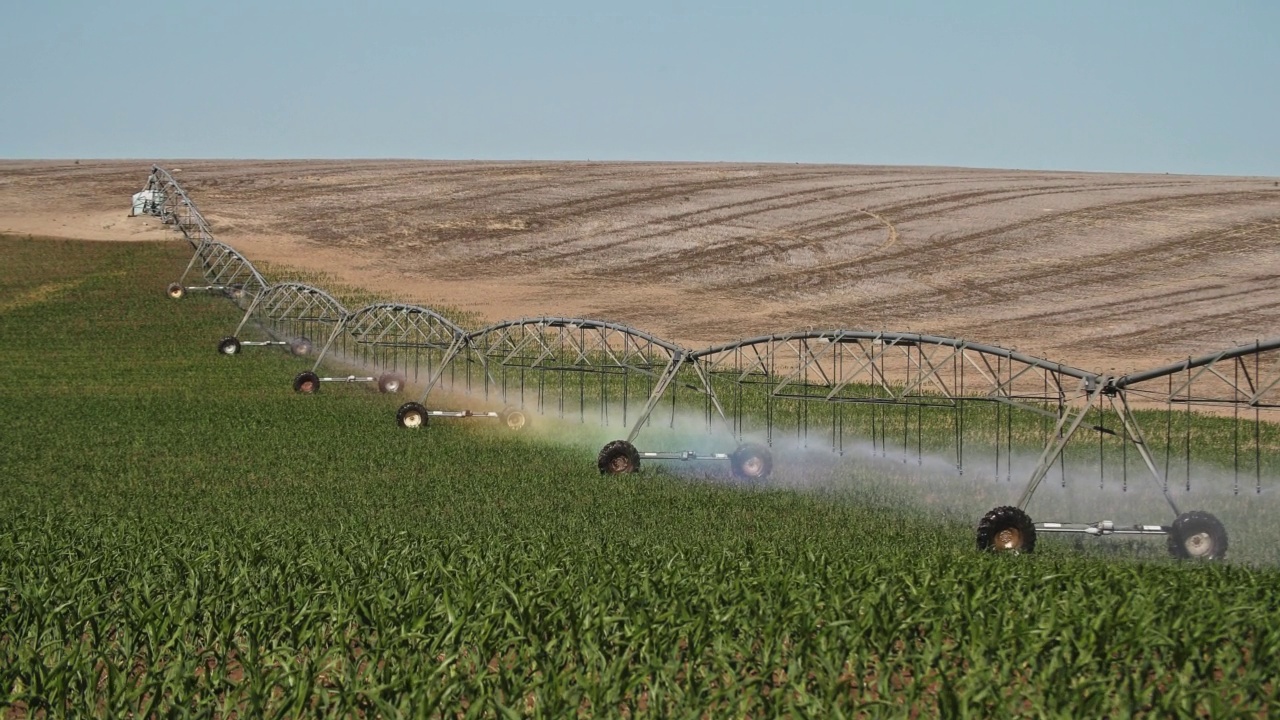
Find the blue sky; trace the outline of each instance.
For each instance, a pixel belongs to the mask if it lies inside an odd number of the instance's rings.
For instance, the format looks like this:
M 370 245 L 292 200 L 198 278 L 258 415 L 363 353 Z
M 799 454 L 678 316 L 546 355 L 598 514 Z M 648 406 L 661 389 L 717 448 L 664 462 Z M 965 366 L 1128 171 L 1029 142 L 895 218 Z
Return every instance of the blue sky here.
M 1172 0 L 785 2 L 460 1 L 455 2 L 208 0 L 163 3 L 73 0 L 9 3 L 0 21 L 0 158 L 385 158 L 820 162 L 1280 176 L 1280 1 Z

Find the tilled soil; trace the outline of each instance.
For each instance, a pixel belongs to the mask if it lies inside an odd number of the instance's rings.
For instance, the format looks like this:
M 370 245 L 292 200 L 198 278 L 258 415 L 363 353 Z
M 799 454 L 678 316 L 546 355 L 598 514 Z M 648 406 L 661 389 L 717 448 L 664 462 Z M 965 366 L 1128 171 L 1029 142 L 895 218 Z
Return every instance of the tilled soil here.
M 489 321 L 536 315 L 582 316 L 627 323 L 693 348 L 740 337 L 811 328 L 885 329 L 953 336 L 992 343 L 1101 372 L 1141 369 L 1280 333 L 1280 185 L 1272 178 L 1135 175 L 905 167 L 648 163 L 353 161 L 166 161 L 221 239 L 252 259 L 329 272 L 341 279 L 402 301 L 457 308 Z M 146 161 L 42 162 L 0 161 L 0 232 L 107 240 L 173 237 L 152 218 L 127 218 L 129 197 L 143 186 L 151 164 Z

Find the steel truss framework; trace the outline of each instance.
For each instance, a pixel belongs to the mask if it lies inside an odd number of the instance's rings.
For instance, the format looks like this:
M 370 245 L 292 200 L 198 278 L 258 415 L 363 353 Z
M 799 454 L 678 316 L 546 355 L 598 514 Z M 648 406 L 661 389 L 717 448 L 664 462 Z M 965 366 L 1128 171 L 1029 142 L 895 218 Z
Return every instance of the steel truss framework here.
M 505 321 L 463 335 L 443 360 L 441 370 L 423 392 L 420 402 L 425 402 L 444 370 L 455 358 L 465 362 L 468 370 L 464 381 L 468 390 L 481 381 L 484 399 L 498 399 L 504 404 L 567 417 L 576 412 L 580 421 L 596 413 L 605 425 L 615 418 L 626 424 L 634 412 L 634 406 L 653 395 L 655 384 L 685 352 L 681 347 L 628 325 L 584 318 L 540 317 Z M 479 368 L 478 378 L 472 379 L 471 367 Z
M 1178 511 L 1168 492 L 1171 447 L 1176 443 L 1171 431 L 1174 412 L 1201 409 L 1228 410 L 1233 416 L 1233 453 L 1236 474 L 1235 491 L 1240 491 L 1241 450 L 1252 450 L 1256 492 L 1260 493 L 1262 468 L 1260 433 L 1263 413 L 1271 417 L 1280 406 L 1280 338 L 1232 347 L 1149 370 L 1105 379 L 1093 391 L 1081 395 L 1076 403 L 1064 411 L 1058 421 L 1058 441 L 1047 446 L 1019 501 L 1019 507 L 1024 507 L 1062 449 L 1081 430 L 1081 423 L 1090 410 L 1110 406 L 1120 424 L 1120 438 L 1135 448 L 1147 469 L 1160 486 L 1176 515 Z M 1149 428 L 1144 431 L 1134 413 L 1129 399 L 1149 405 L 1163 404 L 1165 411 L 1164 462 L 1156 457 L 1147 438 L 1161 428 Z M 1190 463 L 1190 423 L 1181 423 L 1187 436 L 1182 447 L 1187 451 L 1186 462 Z M 1188 466 L 1186 476 L 1189 487 L 1191 473 Z
M 212 242 L 214 238 L 209 226 L 198 209 L 170 172 L 158 166 L 153 166 L 144 188 L 154 193 L 153 197 L 158 199 L 147 208 L 147 212 L 160 218 L 167 224 L 171 225 L 186 238 L 193 248 L 197 248 L 203 243 Z
M 1167 428 L 1175 412 L 1203 407 L 1229 408 L 1235 418 L 1234 456 L 1239 474 L 1242 452 L 1252 452 L 1256 491 L 1261 492 L 1261 412 L 1280 408 L 1280 339 L 1238 346 L 1140 373 L 1111 377 L 996 346 L 931 335 L 850 330 L 796 332 L 746 339 L 678 355 L 658 380 L 646 408 L 631 428 L 627 441 L 633 443 L 659 400 L 672 384 L 702 390 L 708 423 L 717 416 L 729 424 L 739 440 L 750 435 L 752 422 L 765 424 L 757 429 L 771 444 L 784 425 L 794 425 L 797 438 L 830 435 L 832 450 L 842 451 L 846 432 L 878 442 L 882 450 L 889 445 L 890 425 L 901 418 L 904 454 L 909 443 L 908 429 L 914 430 L 919 453 L 924 426 L 945 427 L 955 434 L 956 467 L 963 472 L 966 417 L 972 417 L 974 404 L 994 408 L 996 467 L 999 473 L 1002 422 L 1006 430 L 1006 463 L 1011 473 L 1013 410 L 1043 417 L 1044 437 L 1041 455 L 1017 503 L 1024 510 L 1038 487 L 1081 430 L 1119 438 L 1124 448 L 1134 450 L 1176 516 L 1180 512 L 1169 491 L 1170 450 L 1177 440 L 1168 436 L 1154 445 L 1146 439 L 1157 428 L 1143 428 L 1130 403 L 1164 403 Z M 1183 422 L 1188 480 L 1190 486 L 1190 423 Z M 950 414 L 944 422 L 929 422 L 924 415 Z M 1152 447 L 1164 447 L 1163 463 Z M 1114 417 L 1115 430 L 1105 427 Z
M 326 343 L 333 342 L 347 317 L 347 309 L 329 293 L 304 283 L 287 282 L 274 284 L 252 298 L 233 334 L 219 342 L 218 350 L 228 355 L 235 355 L 242 346 L 288 346 L 294 355 L 308 355 L 311 351 L 313 338 L 325 338 Z M 242 332 L 251 323 L 265 334 L 266 340 L 244 340 Z
M 686 358 L 698 368 L 698 374 L 711 379 L 713 388 L 726 388 L 737 394 L 746 386 L 761 390 L 769 400 L 875 405 L 894 404 L 955 409 L 965 400 L 984 400 L 1047 415 L 1052 407 L 1060 407 L 1081 382 L 1095 384 L 1099 378 L 1093 373 L 999 347 L 944 337 L 917 334 L 852 330 L 802 331 L 730 342 L 691 353 Z M 733 419 L 736 427 L 742 427 L 741 403 Z
M 1024 410 L 1047 419 L 1058 417 L 1076 394 L 1094 388 L 1102 379 L 1094 373 L 996 346 L 932 335 L 843 329 L 802 331 L 749 338 L 681 354 L 660 378 L 643 412 L 631 428 L 626 443 L 634 442 L 665 392 L 697 391 L 708 426 L 723 421 L 737 442 L 762 441 L 770 445 L 794 428 L 794 439 L 805 444 L 829 441 L 832 450 L 843 454 L 847 438 L 870 439 L 885 454 L 900 426 L 904 456 L 912 444 L 918 454 L 923 452 L 927 426 L 931 434 L 950 433 L 957 469 L 963 472 L 965 441 L 975 433 L 965 425 L 977 405 L 994 409 L 998 448 L 1002 421 L 1012 434 L 1012 411 Z
M 245 308 L 269 285 L 248 259 L 229 246 L 216 241 L 208 224 L 195 204 L 170 172 L 158 166 L 153 166 L 143 190 L 151 191 L 154 200 L 144 211 L 158 217 L 182 235 L 194 250 L 193 256 L 178 281 L 170 285 L 167 293 L 176 300 L 192 290 L 225 292 Z M 201 274 L 205 285 L 188 285 L 188 279 L 197 269 Z
M 243 307 L 251 306 L 254 302 L 269 286 L 265 279 L 249 261 L 228 245 L 210 239 L 199 245 L 180 278 L 169 287 L 169 294 L 175 298 L 181 298 L 186 292 L 194 290 L 223 292 Z M 206 285 L 189 285 L 188 281 L 192 274 L 199 271 Z
M 318 372 L 326 358 L 373 367 L 419 381 L 421 373 L 425 373 L 432 385 L 440 380 L 439 373 L 449 364 L 446 358 L 451 358 L 465 342 L 465 331 L 446 317 L 427 307 L 391 302 L 380 302 L 353 311 L 342 318 L 326 341 L 311 371 Z
M 251 319 L 257 319 L 267 329 L 295 329 L 304 325 L 318 325 L 329 330 L 325 335 L 331 334 L 347 317 L 347 309 L 329 293 L 304 283 L 284 282 L 266 288 L 255 297 L 236 328 L 237 335 Z

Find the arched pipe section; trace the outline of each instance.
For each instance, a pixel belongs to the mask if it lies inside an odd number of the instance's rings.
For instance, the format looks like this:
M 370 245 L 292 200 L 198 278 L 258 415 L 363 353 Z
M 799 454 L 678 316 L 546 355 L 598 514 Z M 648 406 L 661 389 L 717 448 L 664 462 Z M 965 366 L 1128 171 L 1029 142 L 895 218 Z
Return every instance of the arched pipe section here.
M 445 366 L 465 343 L 466 331 L 451 320 L 432 309 L 415 305 L 393 302 L 377 302 L 355 310 L 346 315 L 324 345 L 313 367 L 313 372 L 318 371 L 321 363 L 331 350 L 336 339 L 343 333 L 358 345 L 394 352 L 416 353 L 423 350 L 444 352 L 444 358 L 429 375 L 428 386 L 434 386 Z M 403 366 L 409 366 L 406 358 Z M 397 363 L 392 361 L 393 371 Z
M 1032 367 L 1043 368 L 1058 374 L 1092 382 L 1100 378 L 1097 374 L 1064 364 L 1024 354 L 1000 346 L 971 342 L 963 339 L 941 336 L 885 331 L 843 330 L 809 330 L 788 333 L 760 336 L 717 345 L 690 353 L 690 359 L 695 360 L 716 355 L 742 347 L 800 340 L 820 340 L 831 343 L 873 342 L 888 347 L 912 347 L 924 345 L 952 348 L 958 350 L 967 350 L 995 357 L 1001 357 Z
M 220 291 L 235 292 L 237 301 L 244 297 L 253 297 L 269 285 L 249 261 L 228 245 L 216 241 L 208 223 L 187 193 L 168 170 L 154 164 L 143 190 L 151 192 L 151 201 L 144 207 L 144 211 L 161 218 L 162 222 L 173 226 L 188 242 L 194 250 L 193 255 L 179 280 L 171 285 L 168 291 L 171 297 L 180 298 L 189 290 Z M 187 286 L 187 278 L 198 262 L 207 285 L 201 286 Z
M 170 295 L 180 297 L 188 291 L 216 291 L 225 292 L 236 300 L 247 299 L 251 302 L 268 288 L 268 283 L 250 261 L 229 245 L 210 239 L 200 244 L 178 281 L 170 286 Z M 206 285 L 201 286 L 187 285 L 187 279 L 198 263 Z
M 319 322 L 333 325 L 339 329 L 348 315 L 346 308 L 328 292 L 310 285 L 296 282 L 285 282 L 270 286 L 256 296 L 247 309 L 236 329 L 237 335 L 255 314 L 269 321 L 285 320 Z
M 819 414 L 832 424 L 830 432 L 843 438 L 844 414 L 836 409 L 838 405 L 851 404 L 950 409 L 960 418 L 968 401 L 993 402 L 1055 419 L 1083 420 L 1083 413 L 1067 414 L 1065 408 L 1101 394 L 1105 378 L 1097 373 L 998 346 L 942 336 L 900 332 L 836 329 L 808 330 L 759 336 L 688 352 L 678 351 L 661 377 L 643 413 L 631 427 L 626 443 L 633 443 L 662 397 L 674 384 L 707 394 L 708 419 L 716 415 L 742 440 L 745 417 L 764 411 L 765 432 L 772 438 L 775 405 L 789 407 L 807 424 L 810 412 L 798 408 L 813 402 L 830 406 Z M 754 410 L 744 411 L 743 389 L 749 387 L 760 393 Z M 733 407 L 732 419 L 726 411 L 726 400 Z
M 963 339 L 914 333 L 838 329 L 834 330 L 809 330 L 766 335 L 720 344 L 681 355 L 680 363 L 693 367 L 697 382 L 710 394 L 718 414 L 724 417 L 723 407 L 715 392 L 713 378 L 730 384 L 762 386 L 769 396 L 807 402 L 953 405 L 961 396 L 992 400 L 1056 417 L 1044 404 L 1060 405 L 1071 391 L 1072 380 L 1093 388 L 1101 377 L 1089 371 L 993 345 L 970 342 Z M 968 373 L 977 382 L 952 382 L 957 373 Z M 628 440 L 633 440 L 643 422 L 637 422 Z M 854 387 L 870 391 L 851 392 Z
M 448 318 L 429 308 L 394 302 L 380 302 L 365 306 L 352 312 L 346 323 L 348 331 L 356 342 L 371 344 L 434 346 L 452 343 L 453 338 L 466 335 L 466 331 Z
M 615 322 L 582 318 L 558 317 L 544 316 L 503 321 L 468 334 L 468 342 L 473 346 L 490 347 L 500 344 L 510 336 L 513 330 L 533 328 L 544 329 L 594 332 L 604 337 L 612 335 L 623 338 L 629 338 L 665 351 L 669 356 L 685 351 L 678 345 L 631 326 Z
M 311 339 L 307 336 L 315 329 L 328 328 L 326 344 L 339 332 L 348 312 L 340 302 L 326 291 L 304 283 L 285 282 L 273 285 L 254 295 L 232 336 L 223 340 L 219 346 L 223 351 L 233 354 L 241 347 L 279 345 L 288 345 L 296 355 L 305 355 L 311 352 Z M 242 341 L 239 337 L 250 320 L 256 318 L 270 339 L 262 341 Z M 290 336 L 286 339 L 280 339 L 281 334 Z
M 1175 383 L 1170 381 L 1167 392 L 1162 393 L 1166 402 L 1175 403 L 1215 405 L 1242 405 L 1255 408 L 1280 408 L 1280 398 L 1272 397 L 1280 383 L 1280 362 L 1269 363 L 1265 369 L 1260 362 L 1263 354 L 1280 350 L 1280 337 L 1268 340 L 1233 346 L 1211 353 L 1114 379 L 1110 384 L 1116 391 L 1123 391 L 1153 380 L 1186 374 Z M 1198 381 L 1208 381 L 1217 394 L 1212 391 L 1196 395 L 1193 391 Z M 1231 372 L 1222 372 L 1223 366 L 1231 367 Z M 1248 359 L 1256 361 L 1251 366 Z
M 365 345 L 398 348 L 423 348 L 446 349 L 467 333 L 452 321 L 432 309 L 420 306 L 391 302 L 378 302 L 352 311 L 343 319 L 342 328 L 354 342 Z M 317 359 L 317 366 L 324 358 L 326 347 Z
M 443 377 L 447 366 L 461 356 L 482 369 L 485 397 L 494 392 L 505 402 L 525 403 L 527 382 L 534 382 L 538 406 L 542 405 L 552 386 L 560 393 L 562 406 L 569 386 L 572 382 L 580 413 L 586 412 L 588 394 L 586 376 L 595 376 L 591 388 L 591 401 L 605 413 L 613 391 L 621 391 L 621 413 L 626 417 L 630 378 L 642 375 L 646 400 L 655 397 L 663 379 L 686 352 L 678 345 L 623 323 L 579 317 L 542 316 L 503 321 L 466 334 L 447 353 L 437 372 L 433 375 L 419 401 L 423 403 Z
M 486 368 L 490 366 L 569 372 L 601 373 L 630 372 L 658 378 L 686 351 L 673 343 L 631 326 L 615 322 L 585 318 L 542 316 L 500 322 L 467 335 L 468 348 Z

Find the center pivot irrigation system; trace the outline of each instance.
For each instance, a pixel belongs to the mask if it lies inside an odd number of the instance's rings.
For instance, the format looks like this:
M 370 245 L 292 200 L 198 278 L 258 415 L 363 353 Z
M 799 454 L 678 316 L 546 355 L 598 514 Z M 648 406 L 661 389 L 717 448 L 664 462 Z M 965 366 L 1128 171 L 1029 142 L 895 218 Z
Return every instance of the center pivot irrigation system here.
M 754 482 L 770 477 L 777 445 L 828 449 L 839 457 L 854 446 L 882 457 L 952 457 L 957 475 L 974 470 L 1013 481 L 1015 448 L 1041 448 L 1016 504 L 995 507 L 977 523 L 977 548 L 988 551 L 1033 552 L 1038 533 L 1165 536 L 1170 553 L 1181 558 L 1222 559 L 1229 545 L 1226 529 L 1211 513 L 1181 510 L 1169 488 L 1172 481 L 1191 490 L 1193 446 L 1208 443 L 1220 451 L 1229 443 L 1236 495 L 1251 474 L 1256 493 L 1262 494 L 1263 465 L 1273 469 L 1274 442 L 1262 440 L 1280 408 L 1280 339 L 1241 345 L 1139 373 L 1110 377 L 996 346 L 933 335 L 855 330 L 804 331 L 751 338 L 692 351 L 628 325 L 584 318 L 542 317 L 505 321 L 469 332 L 431 308 L 392 302 L 375 303 L 351 312 L 324 290 L 300 283 L 268 284 L 246 258 L 214 238 L 205 220 L 170 173 L 155 166 L 133 209 L 160 217 L 186 238 L 195 252 L 181 278 L 166 290 L 175 300 L 194 290 L 222 292 L 245 310 L 235 333 L 219 342 L 219 352 L 233 356 L 246 347 L 277 345 L 303 356 L 313 352 L 312 338 L 324 338 L 312 368 L 294 377 L 294 391 L 314 394 L 324 382 L 370 382 L 386 393 L 399 392 L 409 381 L 422 388 L 420 397 L 399 407 L 395 420 L 404 428 L 423 428 L 431 417 L 494 419 L 513 431 L 528 427 L 531 415 L 627 428 L 627 436 L 604 444 L 596 465 L 606 476 L 639 472 L 642 460 L 727 461 L 733 476 Z M 1026 509 L 1044 480 L 1057 472 L 1065 488 L 1068 464 L 1091 464 L 1099 473 L 1118 462 L 1125 491 L 1131 465 L 1156 486 L 1169 510 L 1169 521 L 1127 525 L 1114 522 L 1033 522 Z M 505 407 L 502 411 L 427 409 L 433 391 L 460 394 Z M 1191 431 L 1197 410 L 1230 416 L 1230 437 L 1206 437 Z M 698 425 L 717 450 L 658 449 L 686 439 L 689 425 Z M 325 363 L 377 369 L 377 375 L 320 376 Z M 261 331 L 264 340 L 240 339 L 247 327 Z M 975 443 L 987 452 L 965 453 Z M 187 284 L 199 272 L 202 284 Z

